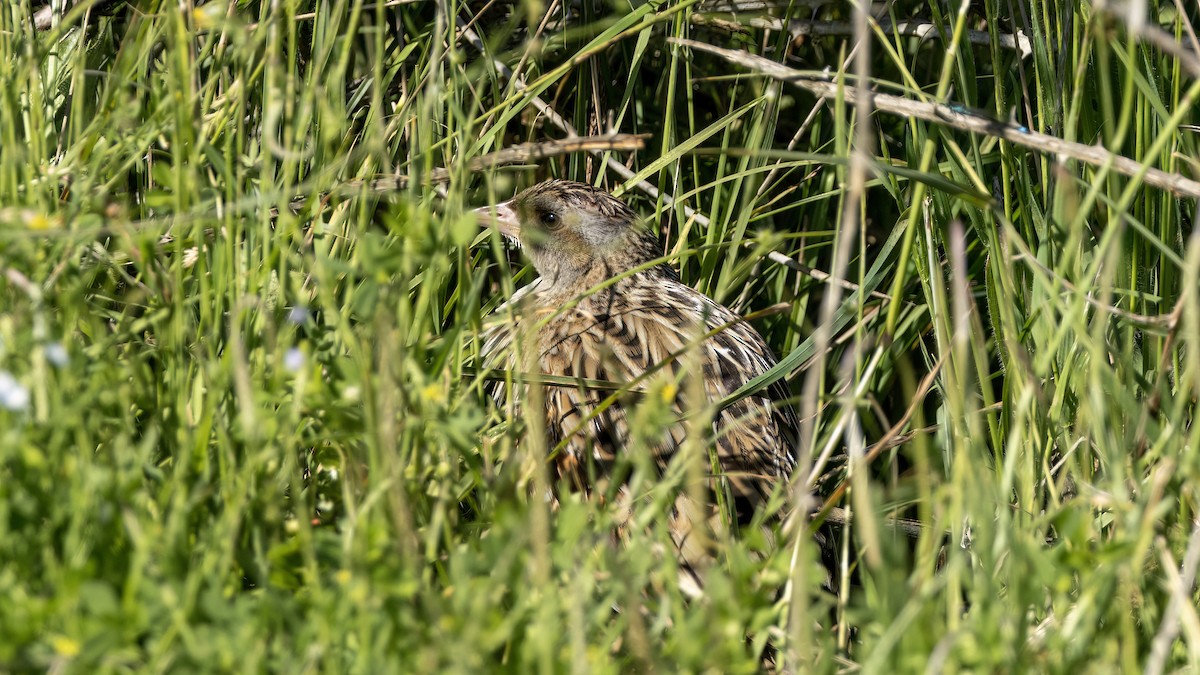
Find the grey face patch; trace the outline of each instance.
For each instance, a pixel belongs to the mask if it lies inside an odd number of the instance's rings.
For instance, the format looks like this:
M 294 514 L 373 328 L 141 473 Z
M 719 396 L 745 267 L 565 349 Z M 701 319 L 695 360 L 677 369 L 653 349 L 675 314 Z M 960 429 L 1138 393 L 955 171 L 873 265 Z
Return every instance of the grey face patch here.
M 519 224 L 519 240 L 540 275 L 554 285 L 571 285 L 588 273 L 593 280 L 599 264 L 613 275 L 650 262 L 663 253 L 656 233 L 643 227 L 635 212 L 618 199 L 589 185 L 569 181 L 551 180 L 533 186 L 521 192 L 508 202 Z M 645 270 L 652 276 L 674 279 L 674 272 L 666 264 Z
M 605 251 L 622 242 L 629 228 L 636 226 L 638 219 L 635 213 L 621 201 L 602 191 L 585 184 L 559 180 L 553 180 L 540 183 L 522 192 L 514 200 L 519 206 L 523 227 L 531 236 L 525 242 L 531 247 L 549 247 L 541 241 L 534 243 L 538 236 L 531 233 L 536 230 L 546 238 L 561 239 L 574 238 L 594 251 Z

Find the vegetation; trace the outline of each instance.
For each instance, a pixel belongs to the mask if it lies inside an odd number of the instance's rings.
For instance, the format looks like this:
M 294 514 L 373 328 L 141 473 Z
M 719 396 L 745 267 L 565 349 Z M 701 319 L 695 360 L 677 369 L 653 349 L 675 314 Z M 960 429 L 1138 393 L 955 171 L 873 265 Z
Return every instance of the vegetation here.
M 877 2 L 869 22 L 849 3 L 803 0 L 734 13 L 726 0 L 486 3 L 349 0 L 78 1 L 36 25 L 31 0 L 0 8 L 0 671 L 480 672 L 758 671 L 769 651 L 799 671 L 1137 671 L 1200 667 L 1200 618 L 1193 581 L 1200 558 L 1200 426 L 1193 424 L 1200 385 L 1200 245 L 1193 236 L 1200 137 L 1200 15 L 1194 3 L 1148 0 L 1106 11 L 1086 0 Z M 533 273 L 468 213 L 549 175 L 589 181 L 618 191 L 657 228 L 684 280 L 751 319 L 776 352 L 804 423 L 805 466 L 796 478 L 828 507 L 772 549 L 752 531 L 726 542 L 698 600 L 680 593 L 664 513 L 686 472 L 651 477 L 631 458 L 636 489 L 661 507 L 614 546 L 612 506 L 568 495 L 553 511 L 540 495 L 545 463 L 514 420 L 485 396 L 478 337 L 492 310 Z M 810 531 L 820 526 L 837 560 L 830 591 Z M 666 423 L 660 398 L 647 396 L 637 418 L 649 428 Z M 553 144 L 571 132 L 603 136 L 589 153 Z

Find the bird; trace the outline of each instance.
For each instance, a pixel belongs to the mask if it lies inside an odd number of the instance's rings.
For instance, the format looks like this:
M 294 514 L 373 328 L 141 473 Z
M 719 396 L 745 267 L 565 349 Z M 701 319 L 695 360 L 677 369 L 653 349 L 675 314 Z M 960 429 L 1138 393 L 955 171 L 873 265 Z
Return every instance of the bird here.
M 622 454 L 634 446 L 631 417 L 637 396 L 627 394 L 604 406 L 613 391 L 595 386 L 597 382 L 640 383 L 643 395 L 655 378 L 676 383 L 698 374 L 708 401 L 720 401 L 777 364 L 771 349 L 755 329 L 729 309 L 686 284 L 664 259 L 659 237 L 621 199 L 588 184 L 552 178 L 527 188 L 508 201 L 475 210 L 481 224 L 492 226 L 522 249 L 539 275 L 498 308 L 481 337 L 481 355 L 486 368 L 521 373 L 532 370 L 558 378 L 541 386 L 546 447 L 555 450 L 551 463 L 556 484 L 587 493 L 611 476 Z M 714 527 L 746 525 L 791 474 L 796 464 L 797 420 L 787 400 L 786 386 L 778 382 L 734 401 L 715 411 L 706 440 L 716 450 L 707 503 L 696 504 L 684 493 L 673 504 L 670 528 L 681 562 L 696 568 L 713 559 L 712 537 L 698 536 Z M 658 437 L 645 442 L 659 471 L 665 471 L 688 438 L 686 383 L 675 388 L 671 403 L 679 418 Z M 714 491 L 726 490 L 726 516 L 737 524 L 721 524 Z M 502 403 L 513 393 L 502 385 L 492 387 L 492 396 Z

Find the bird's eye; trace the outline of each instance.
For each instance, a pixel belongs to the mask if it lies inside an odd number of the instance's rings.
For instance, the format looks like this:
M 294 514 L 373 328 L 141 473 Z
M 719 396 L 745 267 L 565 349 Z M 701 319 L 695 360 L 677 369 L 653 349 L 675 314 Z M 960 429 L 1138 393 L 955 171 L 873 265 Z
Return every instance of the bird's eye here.
M 560 224 L 560 220 L 557 214 L 551 211 L 541 211 L 538 215 L 542 225 L 548 228 L 553 229 L 557 228 Z

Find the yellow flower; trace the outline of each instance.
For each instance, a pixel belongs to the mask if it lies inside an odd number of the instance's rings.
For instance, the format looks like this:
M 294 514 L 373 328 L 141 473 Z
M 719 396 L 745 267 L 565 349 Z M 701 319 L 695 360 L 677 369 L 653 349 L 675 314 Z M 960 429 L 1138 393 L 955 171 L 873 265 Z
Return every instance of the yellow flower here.
M 79 654 L 81 650 L 81 645 L 75 640 L 65 636 L 58 635 L 50 638 L 51 645 L 55 652 L 61 656 L 68 658 L 73 658 Z
M 421 390 L 421 398 L 427 402 L 440 404 L 444 402 L 445 399 L 443 390 L 438 383 L 430 383 Z
M 40 213 L 34 213 L 29 215 L 26 224 L 29 229 L 37 231 L 50 230 L 53 225 L 51 219 L 44 214 Z

